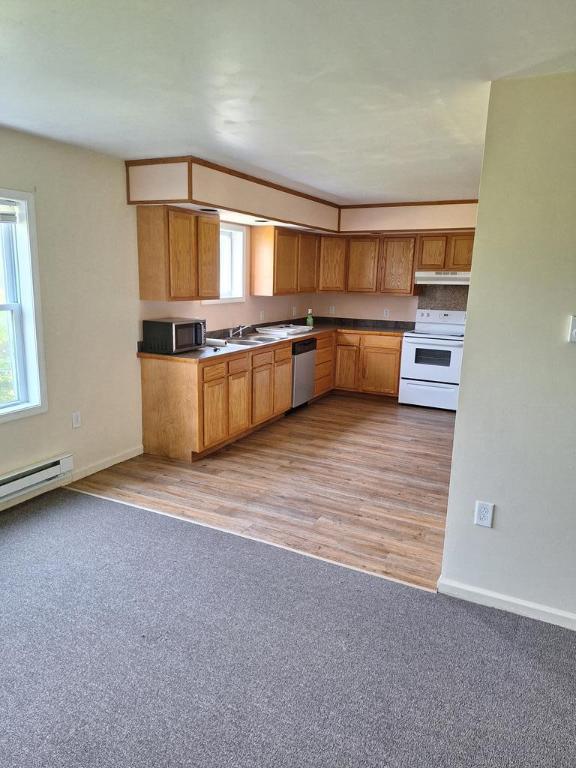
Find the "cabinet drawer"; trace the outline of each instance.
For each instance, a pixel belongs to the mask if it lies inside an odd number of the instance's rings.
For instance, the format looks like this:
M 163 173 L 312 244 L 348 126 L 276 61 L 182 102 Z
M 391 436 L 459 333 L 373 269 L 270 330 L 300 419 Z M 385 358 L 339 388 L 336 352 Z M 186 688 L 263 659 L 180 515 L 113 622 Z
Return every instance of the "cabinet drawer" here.
M 333 360 L 334 354 L 333 347 L 317 350 L 316 355 L 316 364 L 317 366 L 323 363 Z
M 360 342 L 360 335 L 342 332 L 338 332 L 336 341 L 338 345 L 344 345 L 359 346 Z
M 402 341 L 402 337 L 398 336 L 391 336 L 371 334 L 362 335 L 362 347 L 374 347 L 400 350 Z
M 320 364 L 316 364 L 315 371 L 315 381 L 323 377 L 332 375 L 333 365 L 332 360 Z
M 232 374 L 248 370 L 249 364 L 249 358 L 248 354 L 247 354 L 239 358 L 229 361 L 228 368 L 229 374 Z
M 291 346 L 285 346 L 287 347 L 282 347 L 274 350 L 274 356 L 275 362 L 277 362 L 291 358 L 292 352 Z
M 334 336 L 332 333 L 331 335 L 320 338 L 317 339 L 317 350 L 322 350 L 328 348 L 332 348 L 334 344 Z
M 203 381 L 208 381 L 216 379 L 225 376 L 227 372 L 226 365 L 226 363 L 224 362 L 215 365 L 205 366 L 203 369 Z
M 252 364 L 253 368 L 259 367 L 265 365 L 274 363 L 274 350 L 268 350 L 270 351 L 254 354 L 253 353 L 252 360 Z
M 328 391 L 333 388 L 332 377 L 333 376 L 329 375 L 315 380 L 314 389 L 314 395 L 316 396 Z

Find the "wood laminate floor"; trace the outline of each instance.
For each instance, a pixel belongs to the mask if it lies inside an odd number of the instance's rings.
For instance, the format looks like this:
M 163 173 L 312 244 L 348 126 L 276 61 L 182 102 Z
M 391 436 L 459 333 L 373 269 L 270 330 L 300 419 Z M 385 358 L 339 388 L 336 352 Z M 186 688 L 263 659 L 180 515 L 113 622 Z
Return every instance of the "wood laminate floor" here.
M 433 590 L 440 572 L 452 448 L 454 413 L 401 405 L 387 399 L 332 394 L 191 465 L 145 455 L 126 461 L 76 482 L 71 488 L 189 519 Z

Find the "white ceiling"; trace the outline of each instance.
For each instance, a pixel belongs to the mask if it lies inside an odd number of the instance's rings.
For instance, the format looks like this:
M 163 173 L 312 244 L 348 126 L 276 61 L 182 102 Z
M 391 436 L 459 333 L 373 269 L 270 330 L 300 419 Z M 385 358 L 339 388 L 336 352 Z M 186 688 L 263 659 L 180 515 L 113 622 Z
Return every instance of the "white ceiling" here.
M 490 79 L 576 70 L 576 2 L 572 0 L 214 0 L 203 3 L 186 0 L 49 0 L 3 0 L 0 20 L 1 120 L 2 124 L 129 158 L 192 154 L 343 203 L 473 198 L 477 197 Z

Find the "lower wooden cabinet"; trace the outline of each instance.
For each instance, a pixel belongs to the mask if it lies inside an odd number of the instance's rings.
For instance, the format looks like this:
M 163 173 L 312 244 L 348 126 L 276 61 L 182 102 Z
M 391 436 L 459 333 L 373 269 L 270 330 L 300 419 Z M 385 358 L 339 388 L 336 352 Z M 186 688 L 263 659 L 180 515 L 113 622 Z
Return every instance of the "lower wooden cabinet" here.
M 280 414 L 290 409 L 292 405 L 292 358 L 290 349 L 290 358 L 282 360 L 274 364 L 274 414 Z
M 203 383 L 203 444 L 205 448 L 209 447 L 225 440 L 228 436 L 228 386 L 227 378 L 225 377 Z
M 366 347 L 360 351 L 360 366 L 359 389 L 364 392 L 379 394 L 398 395 L 400 357 L 397 350 Z
M 335 377 L 335 387 L 343 389 L 357 389 L 357 375 L 359 351 L 358 347 L 338 344 L 336 348 Z
M 228 435 L 233 436 L 241 433 L 249 429 L 251 424 L 251 403 L 252 399 L 251 382 L 251 371 L 246 370 L 229 375 L 228 380 Z
M 253 369 L 252 374 L 252 424 L 257 424 L 266 420 L 272 417 L 274 413 L 274 365 L 270 363 Z

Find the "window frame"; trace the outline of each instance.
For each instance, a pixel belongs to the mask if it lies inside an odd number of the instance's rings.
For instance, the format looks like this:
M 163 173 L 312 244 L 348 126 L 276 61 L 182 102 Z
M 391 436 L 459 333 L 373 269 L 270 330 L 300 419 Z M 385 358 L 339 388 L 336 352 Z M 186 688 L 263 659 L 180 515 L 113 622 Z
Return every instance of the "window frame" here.
M 238 224 L 232 222 L 220 221 L 220 229 L 241 232 L 243 235 L 243 254 L 242 277 L 243 294 L 242 297 L 210 299 L 201 300 L 201 305 L 213 305 L 239 303 L 245 303 L 247 299 L 247 264 L 248 244 L 249 230 L 247 226 Z
M 0 304 L 1 309 L 13 312 L 14 325 L 17 326 L 15 349 L 16 367 L 20 398 L 17 402 L 0 407 L 0 424 L 5 422 L 46 412 L 48 408 L 41 310 L 34 193 L 17 190 L 0 188 L 0 200 L 6 199 L 20 205 L 19 214 L 16 218 L 14 265 L 15 280 L 18 285 L 19 301 Z

